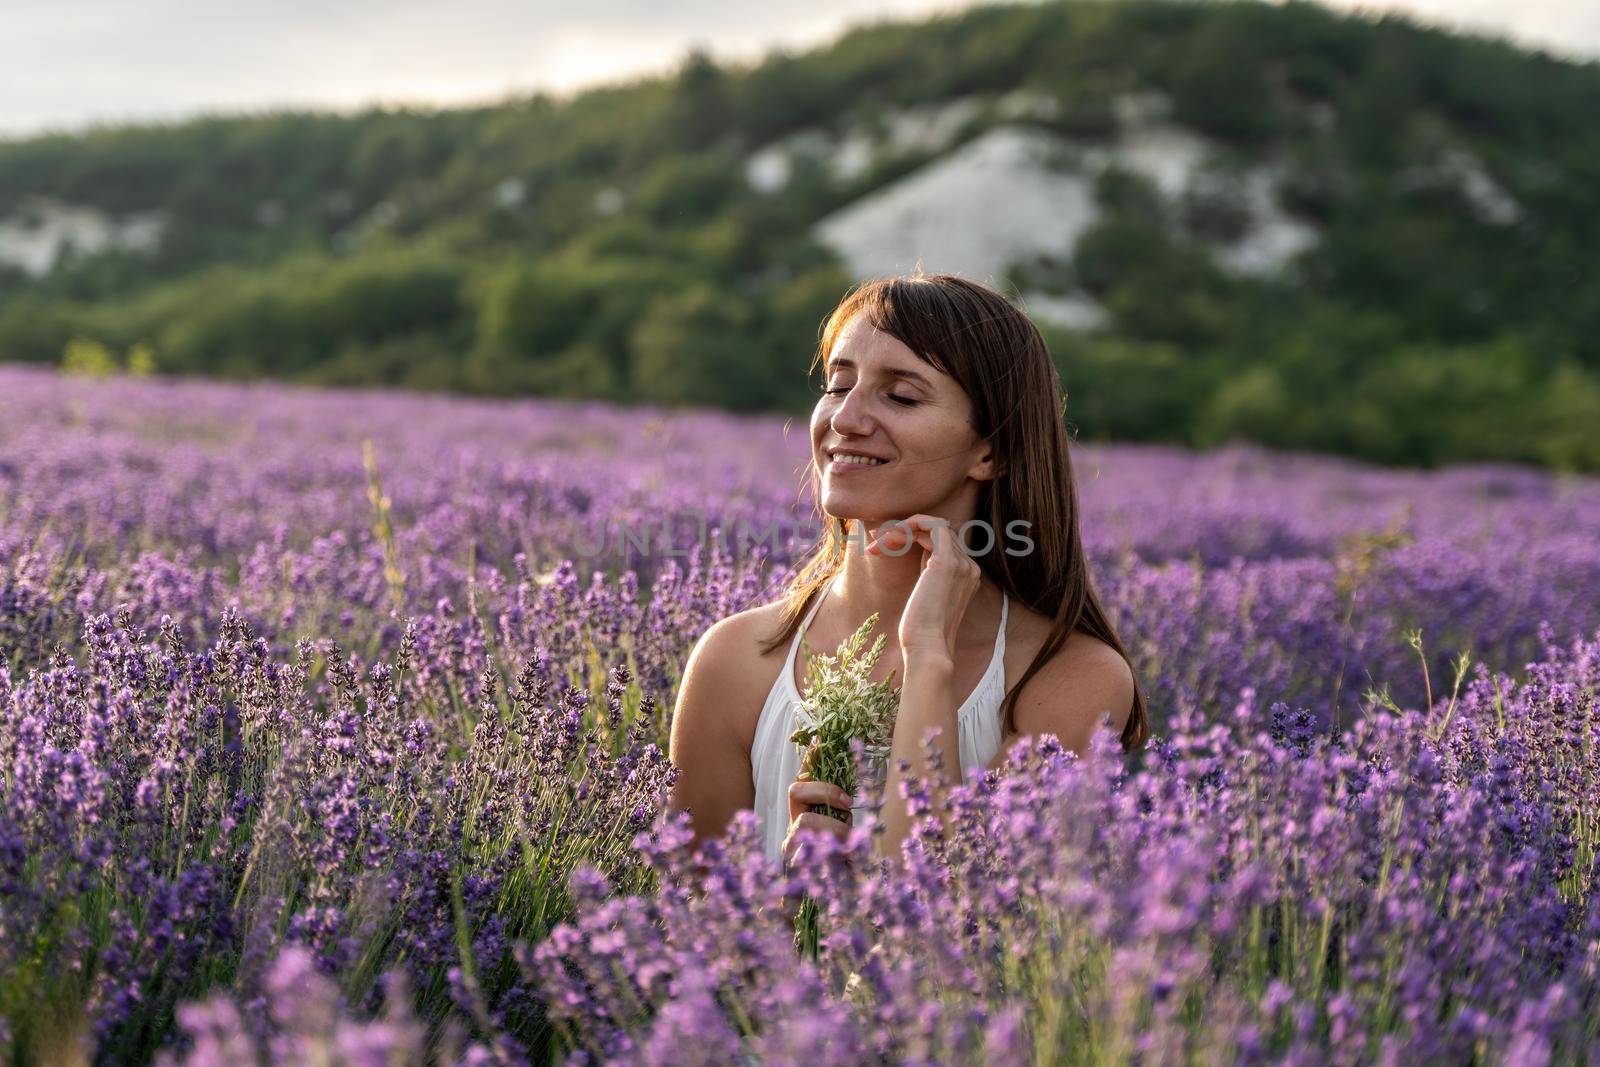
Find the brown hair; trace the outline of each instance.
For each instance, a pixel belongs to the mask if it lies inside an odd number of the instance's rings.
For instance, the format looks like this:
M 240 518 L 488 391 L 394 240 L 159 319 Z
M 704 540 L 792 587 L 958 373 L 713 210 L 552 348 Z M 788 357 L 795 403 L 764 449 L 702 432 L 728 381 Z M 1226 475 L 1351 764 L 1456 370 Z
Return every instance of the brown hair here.
M 877 329 L 898 339 L 925 362 L 956 379 L 971 400 L 973 429 L 996 450 L 999 476 L 981 486 L 976 514 L 998 532 L 1017 519 L 1026 520 L 1035 547 L 1025 556 L 991 551 L 975 557 L 983 571 L 1013 598 L 1054 621 L 1051 633 L 1021 677 L 1006 691 L 1001 730 L 1007 738 L 1017 733 L 1014 709 L 1022 688 L 1065 643 L 1072 632 L 1081 630 L 1107 643 L 1132 664 L 1092 587 L 1079 528 L 1077 494 L 1064 418 L 1066 395 L 1047 345 L 1030 319 L 1000 292 L 956 275 L 920 273 L 865 281 L 850 290 L 826 320 L 811 369 L 823 364 L 845 326 L 859 313 Z M 813 496 L 826 527 L 811 556 L 788 582 L 779 632 L 763 644 L 764 654 L 791 641 L 814 597 L 842 568 L 848 533 L 846 520 L 821 514 L 819 474 L 814 463 L 809 466 Z M 1135 670 L 1135 703 L 1120 738 L 1125 751 L 1141 748 L 1147 739 L 1146 701 Z

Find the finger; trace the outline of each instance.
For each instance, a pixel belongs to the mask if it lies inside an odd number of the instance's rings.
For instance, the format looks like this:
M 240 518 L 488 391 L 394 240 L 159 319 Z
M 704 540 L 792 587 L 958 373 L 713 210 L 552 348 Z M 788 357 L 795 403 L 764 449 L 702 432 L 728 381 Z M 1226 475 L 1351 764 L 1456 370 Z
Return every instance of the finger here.
M 807 812 L 811 804 L 824 804 L 847 810 L 852 806 L 852 798 L 842 789 L 830 783 L 807 780 L 796 780 L 790 787 L 788 794 L 789 817 L 792 822 L 799 814 Z
M 913 530 L 931 530 L 938 527 L 948 527 L 952 524 L 945 517 L 924 513 L 915 513 L 898 521 L 905 528 Z
M 798 842 L 792 832 L 784 838 L 781 850 L 782 865 L 786 872 L 794 865 L 794 854 L 798 846 Z
M 866 551 L 872 554 L 882 555 L 886 553 L 897 555 L 903 554 L 910 534 L 906 527 L 904 520 L 891 519 L 880 525 L 867 545 Z
M 916 533 L 918 542 L 932 555 L 951 556 L 956 555 L 956 530 L 950 522 L 944 518 L 919 513 L 908 520 L 908 524 Z
M 952 546 L 954 542 L 955 527 L 944 517 L 918 513 L 908 517 L 905 521 L 905 527 L 922 547 L 931 552 Z
M 789 799 L 802 805 L 824 803 L 833 804 L 837 806 L 851 806 L 853 799 L 843 788 L 831 783 L 806 779 L 796 779 L 789 788 Z
M 802 830 L 819 830 L 823 833 L 831 833 L 836 837 L 850 837 L 850 828 L 854 823 L 854 817 L 846 807 L 844 819 L 838 819 L 811 811 L 800 816 L 806 821 L 799 825 Z
M 917 513 L 902 519 L 889 520 L 879 526 L 874 539 L 868 544 L 868 551 L 874 554 L 904 555 L 913 542 L 921 546 L 925 551 L 934 552 L 939 542 L 953 542 L 953 529 L 949 521 L 941 517 L 922 513 Z
M 791 821 L 804 814 L 812 813 L 813 806 L 821 806 L 825 805 L 839 812 L 848 812 L 852 806 L 850 800 L 831 794 L 826 799 L 808 800 L 797 800 L 791 799 L 789 806 L 789 817 Z M 820 817 L 833 818 L 819 813 Z
M 846 837 L 851 830 L 852 819 L 842 821 L 817 813 L 808 812 L 796 817 L 791 823 L 780 849 L 784 869 L 791 867 L 800 844 L 802 831 L 831 833 L 840 838 Z
M 912 545 L 919 550 L 918 558 L 924 566 L 935 558 L 950 558 L 954 550 L 954 535 L 936 529 L 934 530 L 918 530 L 911 538 Z M 905 555 L 906 552 L 897 550 L 894 555 Z
M 846 836 L 852 824 L 850 819 L 840 820 L 818 813 L 805 812 L 798 816 L 791 824 L 790 832 L 791 836 L 807 830 L 834 834 L 836 836 Z
M 960 569 L 969 569 L 975 574 L 979 568 L 963 544 L 958 529 L 943 518 L 919 513 L 907 519 L 908 528 L 914 530 L 917 541 L 926 551 L 925 564 L 937 558 Z

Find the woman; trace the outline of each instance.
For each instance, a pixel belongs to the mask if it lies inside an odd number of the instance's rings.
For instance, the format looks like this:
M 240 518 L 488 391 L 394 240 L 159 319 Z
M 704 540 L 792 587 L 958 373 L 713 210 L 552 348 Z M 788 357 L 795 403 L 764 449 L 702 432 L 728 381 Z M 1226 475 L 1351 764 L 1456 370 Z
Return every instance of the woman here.
M 798 643 L 830 653 L 874 611 L 890 639 L 872 678 L 900 678 L 899 705 L 882 804 L 882 854 L 898 856 L 911 822 L 899 790 L 898 759 L 927 778 L 921 738 L 933 730 L 946 770 L 935 782 L 936 799 L 971 766 L 999 767 L 1010 748 L 1031 735 L 1050 733 L 1081 754 L 1104 718 L 1128 750 L 1143 746 L 1147 731 L 1144 699 L 1125 652 L 1091 587 L 1081 540 L 1060 383 L 1046 345 L 1031 321 L 999 292 L 954 275 L 919 275 L 869 281 L 853 289 L 828 318 L 813 364 L 824 360 L 825 385 L 810 423 L 813 492 L 830 530 L 779 601 L 737 613 L 712 625 L 693 648 L 682 679 L 670 744 L 670 759 L 680 772 L 668 807 L 691 812 L 696 839 L 722 834 L 733 812 L 753 806 L 761 820 L 767 853 L 791 861 L 799 830 L 812 828 L 843 835 L 868 809 L 829 784 L 797 779 L 800 753 L 789 739 L 805 670 Z M 844 822 L 807 809 L 822 802 L 853 810 Z

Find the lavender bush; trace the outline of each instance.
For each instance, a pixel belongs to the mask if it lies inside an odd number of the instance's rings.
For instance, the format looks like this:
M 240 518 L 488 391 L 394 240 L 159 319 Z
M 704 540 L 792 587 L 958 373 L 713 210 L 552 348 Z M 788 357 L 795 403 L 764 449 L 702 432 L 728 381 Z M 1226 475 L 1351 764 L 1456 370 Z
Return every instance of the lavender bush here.
M 1079 446 L 1075 452 L 1094 576 L 1151 698 L 1153 743 L 1137 758 L 1102 749 L 1081 760 L 1045 740 L 956 792 L 953 828 L 922 820 L 902 872 L 874 861 L 864 829 L 842 847 L 817 837 L 789 877 L 765 863 L 749 815 L 699 851 L 663 807 L 672 772 L 663 755 L 682 658 L 715 619 L 775 597 L 806 543 L 739 538 L 804 527 L 806 436 L 766 418 L 164 380 L 87 381 L 0 367 L 0 1061 L 230 1063 L 919 1061 L 1051 1062 L 1532 1063 L 1596 1056 L 1600 899 L 1596 894 L 1596 680 L 1600 668 L 1600 482 L 1496 465 L 1407 473 L 1237 447 L 1200 455 L 1147 447 Z M 797 960 L 786 914 L 805 896 L 824 903 L 818 958 Z M 650 527 L 648 552 L 620 534 Z
M 1004 774 L 974 775 L 955 792 L 949 837 L 932 816 L 918 821 L 907 873 L 871 866 L 867 831 L 856 829 L 844 847 L 821 835 L 808 840 L 812 859 L 784 880 L 767 868 L 752 821 L 741 813 L 729 842 L 692 850 L 683 823 L 639 843 L 666 883 L 654 896 L 620 902 L 601 875 L 579 871 L 582 916 L 535 950 L 545 988 L 580 1042 L 580 1062 L 674 1062 L 687 1034 L 707 1035 L 707 1062 L 889 1061 L 1426 1063 L 1592 1061 L 1600 1052 L 1600 895 L 1593 891 L 1600 642 L 1578 642 L 1535 666 L 1525 684 L 1482 673 L 1448 709 L 1376 713 L 1334 739 L 1282 704 L 1230 708 L 1226 723 L 1182 722 L 1137 772 L 1105 741 L 1081 761 L 1048 739 L 1014 754 Z M 795 967 L 781 916 L 782 903 L 800 893 L 824 897 L 830 931 L 818 966 Z M 926 789 L 914 783 L 909 799 L 925 805 Z

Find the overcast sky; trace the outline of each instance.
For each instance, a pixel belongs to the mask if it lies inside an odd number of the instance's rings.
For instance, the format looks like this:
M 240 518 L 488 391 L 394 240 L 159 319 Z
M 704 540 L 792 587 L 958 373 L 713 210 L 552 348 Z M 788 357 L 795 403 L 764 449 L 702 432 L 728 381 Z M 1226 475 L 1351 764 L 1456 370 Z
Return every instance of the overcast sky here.
M 285 105 L 351 108 L 370 103 L 460 104 L 538 88 L 561 92 L 670 68 L 696 43 L 723 59 L 748 59 L 780 44 L 804 47 L 826 42 L 853 24 L 874 18 L 906 17 L 971 6 L 971 0 L 814 0 L 782 5 L 739 0 L 590 0 L 577 4 L 545 0 L 258 0 L 213 0 L 208 4 L 171 0 L 0 0 L 0 137 L 80 127 L 93 122 L 184 117 L 205 112 L 238 112 Z M 1505 35 L 1580 60 L 1600 58 L 1600 1 L 1586 0 L 1330 0 L 1335 7 L 1406 11 L 1426 20 Z

